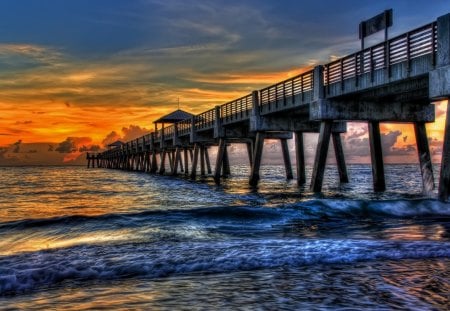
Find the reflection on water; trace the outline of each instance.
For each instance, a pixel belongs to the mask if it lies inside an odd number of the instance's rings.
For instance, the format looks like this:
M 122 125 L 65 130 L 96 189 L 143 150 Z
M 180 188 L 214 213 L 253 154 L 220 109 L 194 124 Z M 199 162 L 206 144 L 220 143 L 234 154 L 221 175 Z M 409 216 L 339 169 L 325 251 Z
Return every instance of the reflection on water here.
M 149 280 L 144 278 L 107 282 L 92 282 L 88 288 L 80 287 L 76 284 L 64 284 L 66 290 L 64 296 L 58 296 L 59 291 L 52 289 L 35 293 L 25 297 L 15 297 L 11 299 L 18 308 L 27 309 L 31 308 L 50 309 L 57 306 L 65 310 L 88 310 L 94 307 L 100 309 L 123 308 L 138 308 L 164 310 L 187 309 L 191 310 L 220 309 L 306 310 L 315 309 L 330 309 L 334 310 L 342 308 L 373 310 L 387 309 L 418 310 L 448 310 L 448 295 L 450 288 L 448 281 L 450 261 L 446 260 L 433 260 L 417 261 L 407 260 L 399 264 L 395 261 L 389 261 L 357 264 L 350 267 L 346 265 L 320 265 L 301 268 L 285 267 L 269 270 L 247 271 L 209 275 L 195 274 Z
M 298 188 L 295 181 L 285 181 L 283 166 L 262 167 L 261 181 L 257 189 L 248 187 L 248 166 L 232 166 L 232 178 L 223 180 L 218 187 L 210 177 L 200 181 L 141 173 L 98 169 L 46 167 L 0 168 L 0 299 L 2 308 L 86 310 L 91 308 L 154 309 L 265 309 L 269 310 L 320 309 L 392 309 L 447 310 L 450 279 L 450 205 L 422 195 L 420 171 L 417 165 L 386 166 L 387 192 L 373 193 L 370 165 L 349 165 L 350 183 L 339 185 L 337 169 L 331 166 L 327 168 L 323 195 L 310 193 L 308 184 Z M 311 177 L 311 167 L 307 168 L 307 179 Z

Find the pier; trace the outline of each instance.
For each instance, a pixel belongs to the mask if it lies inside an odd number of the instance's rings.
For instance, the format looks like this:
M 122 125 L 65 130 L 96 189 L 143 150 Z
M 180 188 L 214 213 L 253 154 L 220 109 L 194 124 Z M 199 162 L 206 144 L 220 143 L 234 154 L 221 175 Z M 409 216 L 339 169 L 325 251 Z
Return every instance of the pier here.
M 435 109 L 432 101 L 450 99 L 450 13 L 428 24 L 326 64 L 317 66 L 311 70 L 244 96 L 196 115 L 187 116 L 180 110 L 159 120 L 163 127 L 149 134 L 128 142 L 114 145 L 102 153 L 87 155 L 88 167 L 96 167 L 175 175 L 182 174 L 194 179 L 198 176 L 212 175 L 216 183 L 230 174 L 230 165 L 227 148 L 232 143 L 246 143 L 251 170 L 248 183 L 253 186 L 258 185 L 262 154 L 265 139 L 276 139 L 280 141 L 287 179 L 294 179 L 287 141 L 295 137 L 297 171 L 295 175 L 299 185 L 306 184 L 303 133 L 319 133 L 310 187 L 313 192 L 321 192 L 329 146 L 332 140 L 341 183 L 349 181 L 340 134 L 346 133 L 346 121 L 368 122 L 374 191 L 386 190 L 383 157 L 381 146 L 380 122 L 413 123 L 416 136 L 418 156 L 423 182 L 423 189 L 426 194 L 434 189 L 432 164 L 425 124 L 435 120 Z M 439 198 L 447 201 L 450 191 L 450 110 L 448 108 L 439 186 Z M 208 148 L 216 145 L 218 149 L 213 173 Z M 171 170 L 166 173 L 166 163 Z M 170 118 L 178 115 L 182 118 Z

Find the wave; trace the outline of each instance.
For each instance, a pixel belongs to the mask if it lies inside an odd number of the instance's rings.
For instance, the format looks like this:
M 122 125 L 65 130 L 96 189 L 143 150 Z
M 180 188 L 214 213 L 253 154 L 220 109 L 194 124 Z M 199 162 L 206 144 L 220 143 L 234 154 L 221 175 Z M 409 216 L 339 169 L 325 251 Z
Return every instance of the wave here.
M 81 246 L 2 257 L 0 257 L 0 296 L 17 294 L 41 288 L 47 288 L 65 281 L 85 282 L 92 280 L 111 280 L 141 277 L 153 279 L 190 273 L 220 273 L 261 269 L 271 269 L 285 266 L 294 267 L 318 264 L 349 264 L 363 261 L 442 258 L 450 258 L 450 243 L 423 241 L 411 242 L 367 240 L 334 240 L 330 239 L 314 240 L 286 239 L 267 239 L 261 240 L 237 239 L 226 241 L 190 242 L 177 243 L 167 242 L 144 243 L 140 244 L 132 243 L 120 245 Z
M 188 221 L 192 219 L 220 219 L 225 220 L 229 219 L 268 220 L 273 220 L 283 218 L 283 213 L 276 209 L 263 208 L 244 206 L 225 206 L 221 207 L 197 208 L 186 210 L 153 210 L 136 213 L 115 213 L 92 216 L 76 215 L 71 215 L 51 218 L 29 219 L 0 223 L 0 230 L 10 230 L 15 229 L 19 230 L 58 225 L 72 225 L 103 222 L 107 223 L 118 222 L 128 222 L 131 224 L 136 224 L 140 222 L 161 220 L 165 222 L 171 221 Z
M 377 217 L 381 216 L 386 217 L 394 217 L 411 218 L 420 216 L 425 217 L 445 218 L 450 217 L 450 204 L 431 199 L 411 200 L 382 200 L 378 201 L 374 200 L 336 200 L 324 199 L 322 200 L 313 200 L 292 204 L 291 206 L 302 210 L 305 215 L 320 217 L 324 217 L 345 218 Z
M 414 218 L 419 217 L 423 218 L 446 219 L 450 218 L 450 205 L 436 200 L 388 200 L 380 201 L 322 199 L 324 200 L 312 200 L 270 207 L 258 206 L 225 206 L 185 209 L 163 210 L 151 210 L 135 213 L 114 213 L 92 216 L 72 215 L 50 218 L 28 219 L 0 223 L 0 231 L 19 230 L 53 226 L 71 226 L 91 224 L 101 224 L 108 225 L 119 224 L 123 226 L 134 226 L 150 222 L 163 222 L 167 224 L 172 221 L 178 223 L 196 220 L 201 221 L 207 221 L 247 223 L 275 225 L 301 220 L 342 220 L 367 218 L 388 217 Z

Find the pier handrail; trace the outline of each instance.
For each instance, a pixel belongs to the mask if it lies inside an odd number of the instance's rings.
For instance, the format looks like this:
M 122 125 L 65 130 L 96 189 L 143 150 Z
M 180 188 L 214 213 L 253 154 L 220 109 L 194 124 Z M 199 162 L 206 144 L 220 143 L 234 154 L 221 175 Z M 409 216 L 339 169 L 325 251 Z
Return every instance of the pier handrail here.
M 286 101 L 289 96 L 294 100 L 294 96 L 309 91 L 313 90 L 313 70 L 310 70 L 303 73 L 297 75 L 293 77 L 264 88 L 259 91 L 260 97 L 260 106 L 268 105 L 271 103 L 275 103 L 282 99 L 284 106 L 288 103 Z
M 194 117 L 195 129 L 198 130 L 203 130 L 210 129 L 214 127 L 214 123 L 216 119 L 215 112 L 215 108 L 208 110 L 199 114 L 195 116 Z
M 437 23 L 434 22 L 415 29 L 365 49 L 338 59 L 324 65 L 324 85 L 340 82 L 341 83 L 345 80 L 351 78 L 380 69 L 389 69 L 391 65 L 410 60 L 428 54 L 432 54 L 433 62 L 433 66 L 435 63 L 435 55 L 437 48 L 436 40 L 437 34 Z
M 221 121 L 225 124 L 248 117 L 249 117 L 249 112 L 252 108 L 252 93 L 226 103 L 220 106 Z

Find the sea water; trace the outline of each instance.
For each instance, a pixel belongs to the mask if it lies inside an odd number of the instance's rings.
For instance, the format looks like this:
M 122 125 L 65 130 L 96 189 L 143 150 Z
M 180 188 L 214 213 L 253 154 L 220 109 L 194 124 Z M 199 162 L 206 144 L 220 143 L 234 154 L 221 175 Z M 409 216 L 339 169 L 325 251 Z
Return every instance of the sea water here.
M 349 165 L 350 183 L 339 185 L 337 169 L 332 166 L 327 168 L 322 195 L 309 192 L 308 185 L 298 188 L 295 181 L 286 181 L 281 166 L 263 166 L 259 188 L 253 189 L 248 186 L 248 167 L 232 166 L 232 176 L 217 187 L 210 177 L 195 181 L 188 179 L 104 169 L 87 169 L 83 167 L 0 167 L 0 309 L 85 310 L 89 309 L 226 310 L 385 310 L 400 309 L 423 310 L 448 310 L 450 290 L 450 205 L 437 201 L 434 194 L 423 196 L 419 167 L 415 165 L 386 165 L 387 192 L 373 193 L 370 165 Z M 312 174 L 308 167 L 307 178 Z

